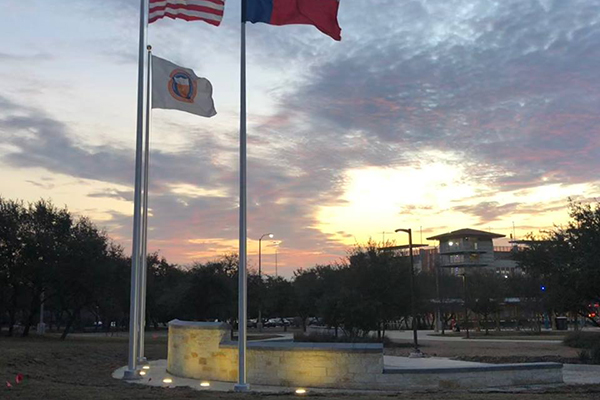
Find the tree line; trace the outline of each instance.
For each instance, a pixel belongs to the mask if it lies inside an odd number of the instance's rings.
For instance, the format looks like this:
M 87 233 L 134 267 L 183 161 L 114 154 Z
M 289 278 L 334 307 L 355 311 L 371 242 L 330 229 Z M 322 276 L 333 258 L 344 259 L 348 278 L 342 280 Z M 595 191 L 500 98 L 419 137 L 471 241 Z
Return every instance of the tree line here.
M 121 248 L 86 217 L 74 217 L 66 208 L 59 208 L 44 200 L 29 204 L 0 198 L 0 329 L 13 336 L 15 327 L 26 337 L 39 318 L 40 306 L 44 303 L 46 323 L 54 330 L 61 330 L 63 339 L 73 329 L 127 330 L 129 307 L 130 261 Z M 597 322 L 590 314 L 595 302 L 600 301 L 600 275 L 597 262 L 600 245 L 600 208 L 571 203 L 571 221 L 567 227 L 554 230 L 515 254 L 526 273 L 506 276 L 487 270 L 468 271 L 466 280 L 447 271 L 418 271 L 415 288 L 418 326 L 430 329 L 439 317 L 447 328 L 451 320 L 463 321 L 465 309 L 471 321 L 486 329 L 513 319 L 515 326 L 540 328 L 543 315 L 572 312 Z M 350 249 L 346 257 L 335 263 L 296 270 L 291 279 L 258 274 L 250 269 L 248 277 L 248 312 L 250 318 L 256 318 L 260 307 L 264 319 L 295 317 L 297 324 L 305 329 L 310 317 L 331 330 L 355 337 L 362 337 L 374 331 L 383 336 L 388 328 L 411 327 L 410 258 L 370 243 Z M 174 318 L 190 320 L 220 320 L 235 325 L 237 318 L 237 281 L 238 257 L 234 254 L 224 255 L 212 261 L 184 266 L 172 264 L 155 252 L 148 256 L 147 305 L 147 327 L 159 328 Z

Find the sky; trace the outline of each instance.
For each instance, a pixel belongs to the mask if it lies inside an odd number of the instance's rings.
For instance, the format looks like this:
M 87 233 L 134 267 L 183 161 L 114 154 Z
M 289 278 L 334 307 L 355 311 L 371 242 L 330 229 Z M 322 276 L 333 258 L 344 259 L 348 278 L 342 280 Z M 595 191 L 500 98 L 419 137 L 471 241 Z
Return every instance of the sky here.
M 393 234 L 396 228 L 413 228 L 416 244 L 430 236 L 462 228 L 489 230 L 508 236 L 496 245 L 506 244 L 513 229 L 518 239 L 568 221 L 567 200 L 593 201 L 600 193 L 600 0 L 341 0 L 339 11 L 342 41 L 337 43 L 310 26 L 247 25 L 248 89 L 248 205 L 249 267 L 258 265 L 258 237 L 271 231 L 275 238 L 262 240 L 263 272 L 274 274 L 276 250 L 278 273 L 290 277 L 295 269 L 340 260 L 353 245 L 370 240 L 407 243 L 406 235 Z M 0 0 L 0 196 L 29 202 L 44 198 L 91 218 L 130 253 L 132 229 L 139 3 L 134 0 Z M 189 68 L 212 82 L 217 115 L 209 119 L 171 110 L 153 110 L 151 130 L 149 251 L 158 251 L 170 261 L 186 265 L 238 250 L 240 1 L 227 0 L 223 23 L 218 28 L 202 22 L 161 20 L 149 26 L 149 41 L 156 55 Z

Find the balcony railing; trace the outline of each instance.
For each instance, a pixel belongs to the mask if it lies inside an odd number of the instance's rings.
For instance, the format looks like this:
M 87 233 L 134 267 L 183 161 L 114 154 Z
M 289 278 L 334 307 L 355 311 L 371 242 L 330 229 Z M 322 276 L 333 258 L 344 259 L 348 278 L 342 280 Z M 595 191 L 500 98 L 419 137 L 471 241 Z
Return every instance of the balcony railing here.
M 450 245 L 445 245 L 440 248 L 440 252 L 443 254 L 445 253 L 468 252 L 485 252 L 485 250 L 480 249 L 477 245 L 471 244 L 464 244 L 460 245 L 454 244 L 456 245 L 448 246 Z
M 480 260 L 475 261 L 471 260 L 453 261 L 451 262 L 447 260 L 442 260 L 444 261 L 440 261 L 440 267 L 446 267 L 477 266 L 485 266 L 489 264 L 485 263 L 484 263 Z

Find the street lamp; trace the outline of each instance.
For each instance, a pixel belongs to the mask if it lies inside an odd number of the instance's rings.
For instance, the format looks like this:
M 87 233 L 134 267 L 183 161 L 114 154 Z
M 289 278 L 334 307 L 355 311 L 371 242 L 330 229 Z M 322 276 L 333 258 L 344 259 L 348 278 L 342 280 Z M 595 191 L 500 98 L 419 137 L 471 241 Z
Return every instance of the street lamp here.
M 261 254 L 261 243 L 263 238 L 268 236 L 269 238 L 273 238 L 274 235 L 271 233 L 264 233 L 259 239 L 259 268 L 258 272 L 259 276 L 259 285 L 261 285 L 262 287 L 262 275 Z M 259 291 L 259 302 L 258 319 L 257 326 L 259 330 L 259 332 L 262 332 L 263 325 L 262 322 L 262 307 L 261 294 Z M 260 290 L 260 286 L 259 287 Z
M 278 253 L 279 243 L 280 245 L 281 241 L 273 241 L 272 243 L 274 244 L 275 248 L 275 276 L 278 277 Z
M 417 320 L 416 316 L 415 293 L 415 286 L 414 261 L 413 257 L 412 236 L 412 232 L 411 228 L 405 229 L 400 228 L 395 230 L 395 232 L 403 232 L 408 233 L 409 239 L 410 269 L 411 278 L 410 281 L 411 308 L 412 316 L 413 340 L 414 344 L 414 353 L 411 353 L 410 357 L 421 357 L 422 355 L 418 345 Z
M 470 337 L 468 321 L 468 315 L 467 294 L 467 288 L 466 275 L 466 271 L 462 270 L 463 274 L 459 274 L 462 278 L 464 294 L 464 308 L 465 320 L 466 338 L 469 339 Z

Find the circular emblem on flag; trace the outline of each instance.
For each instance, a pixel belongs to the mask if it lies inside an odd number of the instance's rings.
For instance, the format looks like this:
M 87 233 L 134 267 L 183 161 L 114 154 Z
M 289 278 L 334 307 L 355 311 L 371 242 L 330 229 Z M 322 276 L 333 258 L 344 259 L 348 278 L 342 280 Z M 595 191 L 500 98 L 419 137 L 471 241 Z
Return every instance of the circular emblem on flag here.
M 169 92 L 174 99 L 192 104 L 197 94 L 197 87 L 196 80 L 186 71 L 182 69 L 176 69 L 171 72 L 168 87 Z

